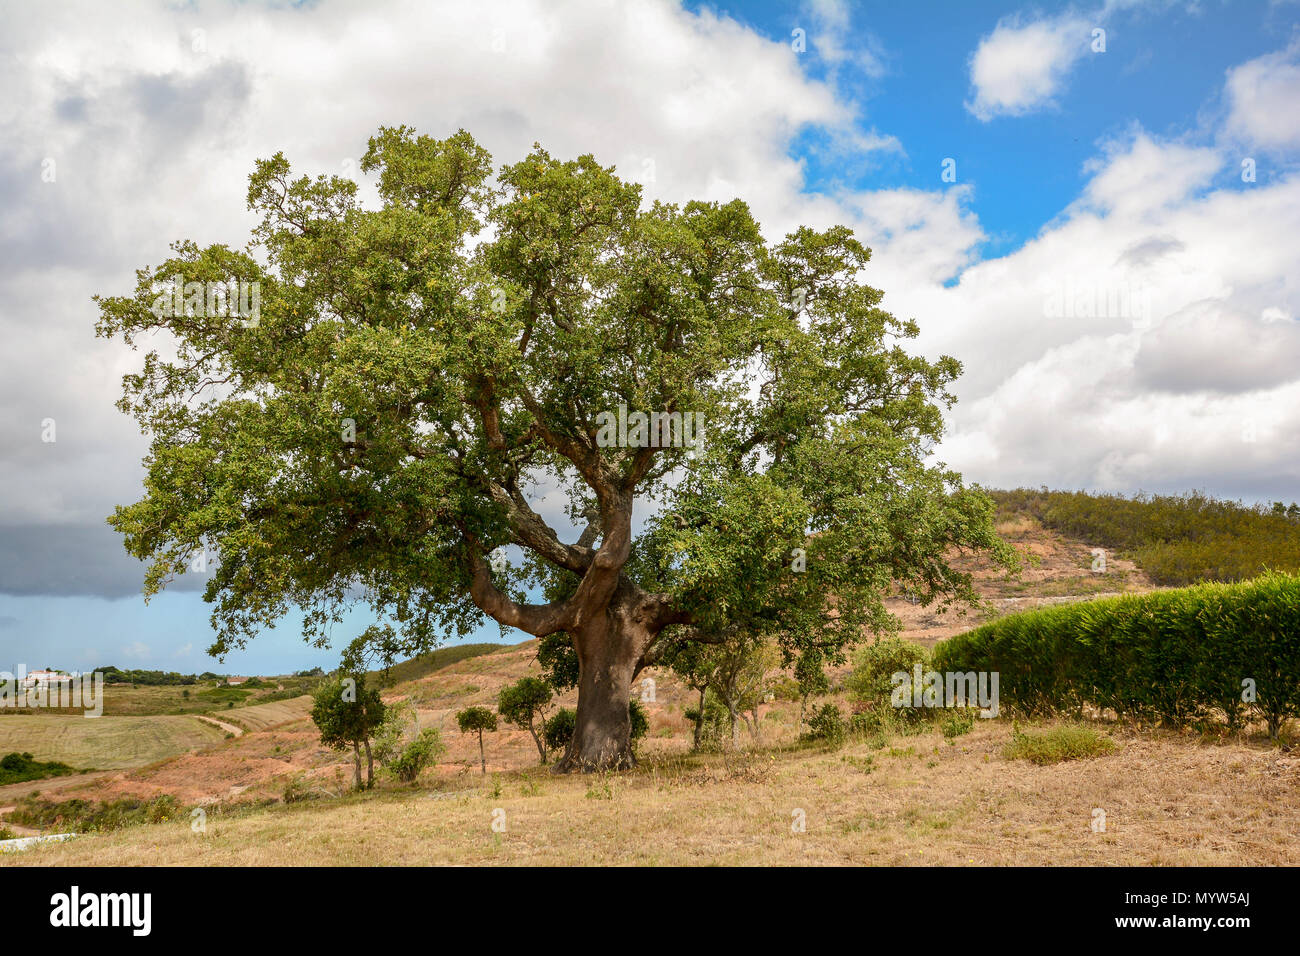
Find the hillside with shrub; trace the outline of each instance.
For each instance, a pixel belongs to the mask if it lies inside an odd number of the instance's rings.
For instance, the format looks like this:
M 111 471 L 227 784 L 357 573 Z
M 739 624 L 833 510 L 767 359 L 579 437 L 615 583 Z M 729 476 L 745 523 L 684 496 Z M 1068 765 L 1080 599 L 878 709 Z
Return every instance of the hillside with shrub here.
M 1269 570 L 1300 573 L 1300 505 L 1279 503 L 1251 506 L 1191 492 L 1183 495 L 1117 495 L 1026 489 L 989 491 L 1003 519 L 1019 516 L 1031 518 L 1046 528 L 1089 541 L 1135 561 L 1156 585 L 1177 586 L 1206 581 L 1243 581 Z

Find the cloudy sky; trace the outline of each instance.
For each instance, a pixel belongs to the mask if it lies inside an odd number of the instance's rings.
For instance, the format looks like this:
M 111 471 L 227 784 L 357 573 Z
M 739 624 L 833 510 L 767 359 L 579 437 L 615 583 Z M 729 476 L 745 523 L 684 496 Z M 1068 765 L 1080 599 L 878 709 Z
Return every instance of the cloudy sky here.
M 309 651 L 291 621 L 219 666 L 202 653 L 212 638 L 196 582 L 182 582 L 146 607 L 139 595 L 141 571 L 103 521 L 115 505 L 139 498 L 144 437 L 114 406 L 121 378 L 139 359 L 124 346 L 95 339 L 93 294 L 129 292 L 135 269 L 164 259 L 169 241 L 246 243 L 245 179 L 255 159 L 283 150 L 300 172 L 354 175 L 368 137 L 381 125 L 408 124 L 437 137 L 468 128 L 501 162 L 517 159 L 537 140 L 559 157 L 591 152 L 662 200 L 746 198 L 771 238 L 800 225 L 850 224 L 875 252 L 866 279 L 886 292 L 886 307 L 920 322 L 924 352 L 954 354 L 966 365 L 942 458 L 982 485 L 1161 491 L 1196 489 L 1247 501 L 1300 498 L 1300 7 L 1292 3 L 1134 0 L 1054 6 L 999 2 L 686 4 L 641 0 L 501 0 L 497 2 L 87 3 L 0 4 L 0 666 L 127 666 L 265 673 L 336 663 L 336 652 Z

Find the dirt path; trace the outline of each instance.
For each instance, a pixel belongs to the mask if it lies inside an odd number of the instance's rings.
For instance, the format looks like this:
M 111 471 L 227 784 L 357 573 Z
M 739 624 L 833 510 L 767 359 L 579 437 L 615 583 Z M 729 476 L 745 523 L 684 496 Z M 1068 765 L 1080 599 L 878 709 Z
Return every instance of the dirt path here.
M 227 732 L 232 734 L 236 737 L 242 736 L 245 732 L 242 728 L 207 715 L 196 715 L 198 719 L 214 725 Z

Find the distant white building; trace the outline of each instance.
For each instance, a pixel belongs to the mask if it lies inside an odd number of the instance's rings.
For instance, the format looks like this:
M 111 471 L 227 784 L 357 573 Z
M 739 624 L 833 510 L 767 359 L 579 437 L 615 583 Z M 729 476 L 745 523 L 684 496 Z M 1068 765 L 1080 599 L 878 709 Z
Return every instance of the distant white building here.
M 53 683 L 70 683 L 72 679 L 71 675 L 49 670 L 38 670 L 27 673 L 23 683 L 25 687 L 32 687 L 43 684 L 47 685 Z

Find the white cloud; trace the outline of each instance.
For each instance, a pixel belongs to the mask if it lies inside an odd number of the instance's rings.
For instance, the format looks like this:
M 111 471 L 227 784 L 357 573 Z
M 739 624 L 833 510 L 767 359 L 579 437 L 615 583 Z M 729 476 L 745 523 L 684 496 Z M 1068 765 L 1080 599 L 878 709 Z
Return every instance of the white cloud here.
M 984 122 L 1001 115 L 1019 116 L 1050 105 L 1061 89 L 1067 72 L 1088 50 L 1094 23 L 1072 14 L 1023 22 L 1019 16 L 1000 21 L 992 33 L 982 39 L 969 61 L 973 98 L 966 103 L 967 110 Z
M 1300 479 L 1294 441 L 1300 430 L 1300 275 L 1295 268 L 1300 221 L 1300 177 L 1283 178 L 1265 187 L 1207 189 L 1207 177 L 1227 160 L 1213 151 L 1158 141 L 1139 131 L 1126 145 L 1109 145 L 1081 199 L 1031 242 L 1007 256 L 974 265 L 952 289 L 928 290 L 912 299 L 930 351 L 949 351 L 966 362 L 950 436 L 941 450 L 946 460 L 987 484 L 1102 488 L 1124 491 L 1204 487 L 1229 495 L 1280 495 Z
M 466 127 L 503 162 L 518 158 L 537 140 L 558 156 L 590 152 L 644 183 L 649 199 L 748 199 L 770 238 L 801 225 L 851 225 L 874 251 L 864 279 L 886 291 L 885 308 L 920 322 L 926 352 L 955 354 L 966 366 L 944 458 L 982 483 L 1134 488 L 1205 486 L 1239 494 L 1300 481 L 1295 320 L 1300 313 L 1300 177 L 1216 189 L 1214 176 L 1238 160 L 1225 150 L 1156 138 L 1139 129 L 1102 147 L 1079 199 L 1019 250 L 972 266 L 984 237 L 971 187 L 805 193 L 804 169 L 787 148 L 799 130 L 814 128 L 835 148 L 898 149 L 888 134 L 866 134 L 831 82 L 808 78 L 786 38 L 763 39 L 730 20 L 649 0 L 620 4 L 526 0 L 438 8 L 397 0 L 365 7 L 335 2 L 280 8 L 135 5 L 128 14 L 97 4 L 9 14 L 0 50 L 0 335 L 12 346 L 0 354 L 0 526 L 65 526 L 57 562 L 25 572 L 33 593 L 50 577 L 112 578 L 88 528 L 116 547 L 102 517 L 139 494 L 142 439 L 114 406 L 121 374 L 138 361 L 118 345 L 94 340 L 92 293 L 128 291 L 135 267 L 161 261 L 172 238 L 243 244 L 250 224 L 242 192 L 254 159 L 281 150 L 305 173 L 351 171 L 378 125 L 406 123 L 435 136 Z M 971 60 L 976 109 L 996 116 L 1049 104 L 1090 33 L 1082 19 L 1066 17 L 1030 24 L 1000 23 Z M 1292 134 L 1251 119 L 1275 100 L 1275 81 L 1244 66 L 1229 74 L 1232 130 L 1285 145 Z M 58 419 L 58 443 L 40 443 L 41 419 Z M 57 182 L 40 181 L 45 157 L 57 159 Z M 818 22 L 833 24 L 844 10 L 831 5 Z M 120 586 L 102 582 L 77 586 L 93 594 Z M 138 568 L 121 572 L 138 585 Z
M 1284 50 L 1258 57 L 1227 71 L 1226 91 L 1229 113 L 1225 128 L 1229 134 L 1265 148 L 1300 147 L 1300 39 L 1296 39 Z

